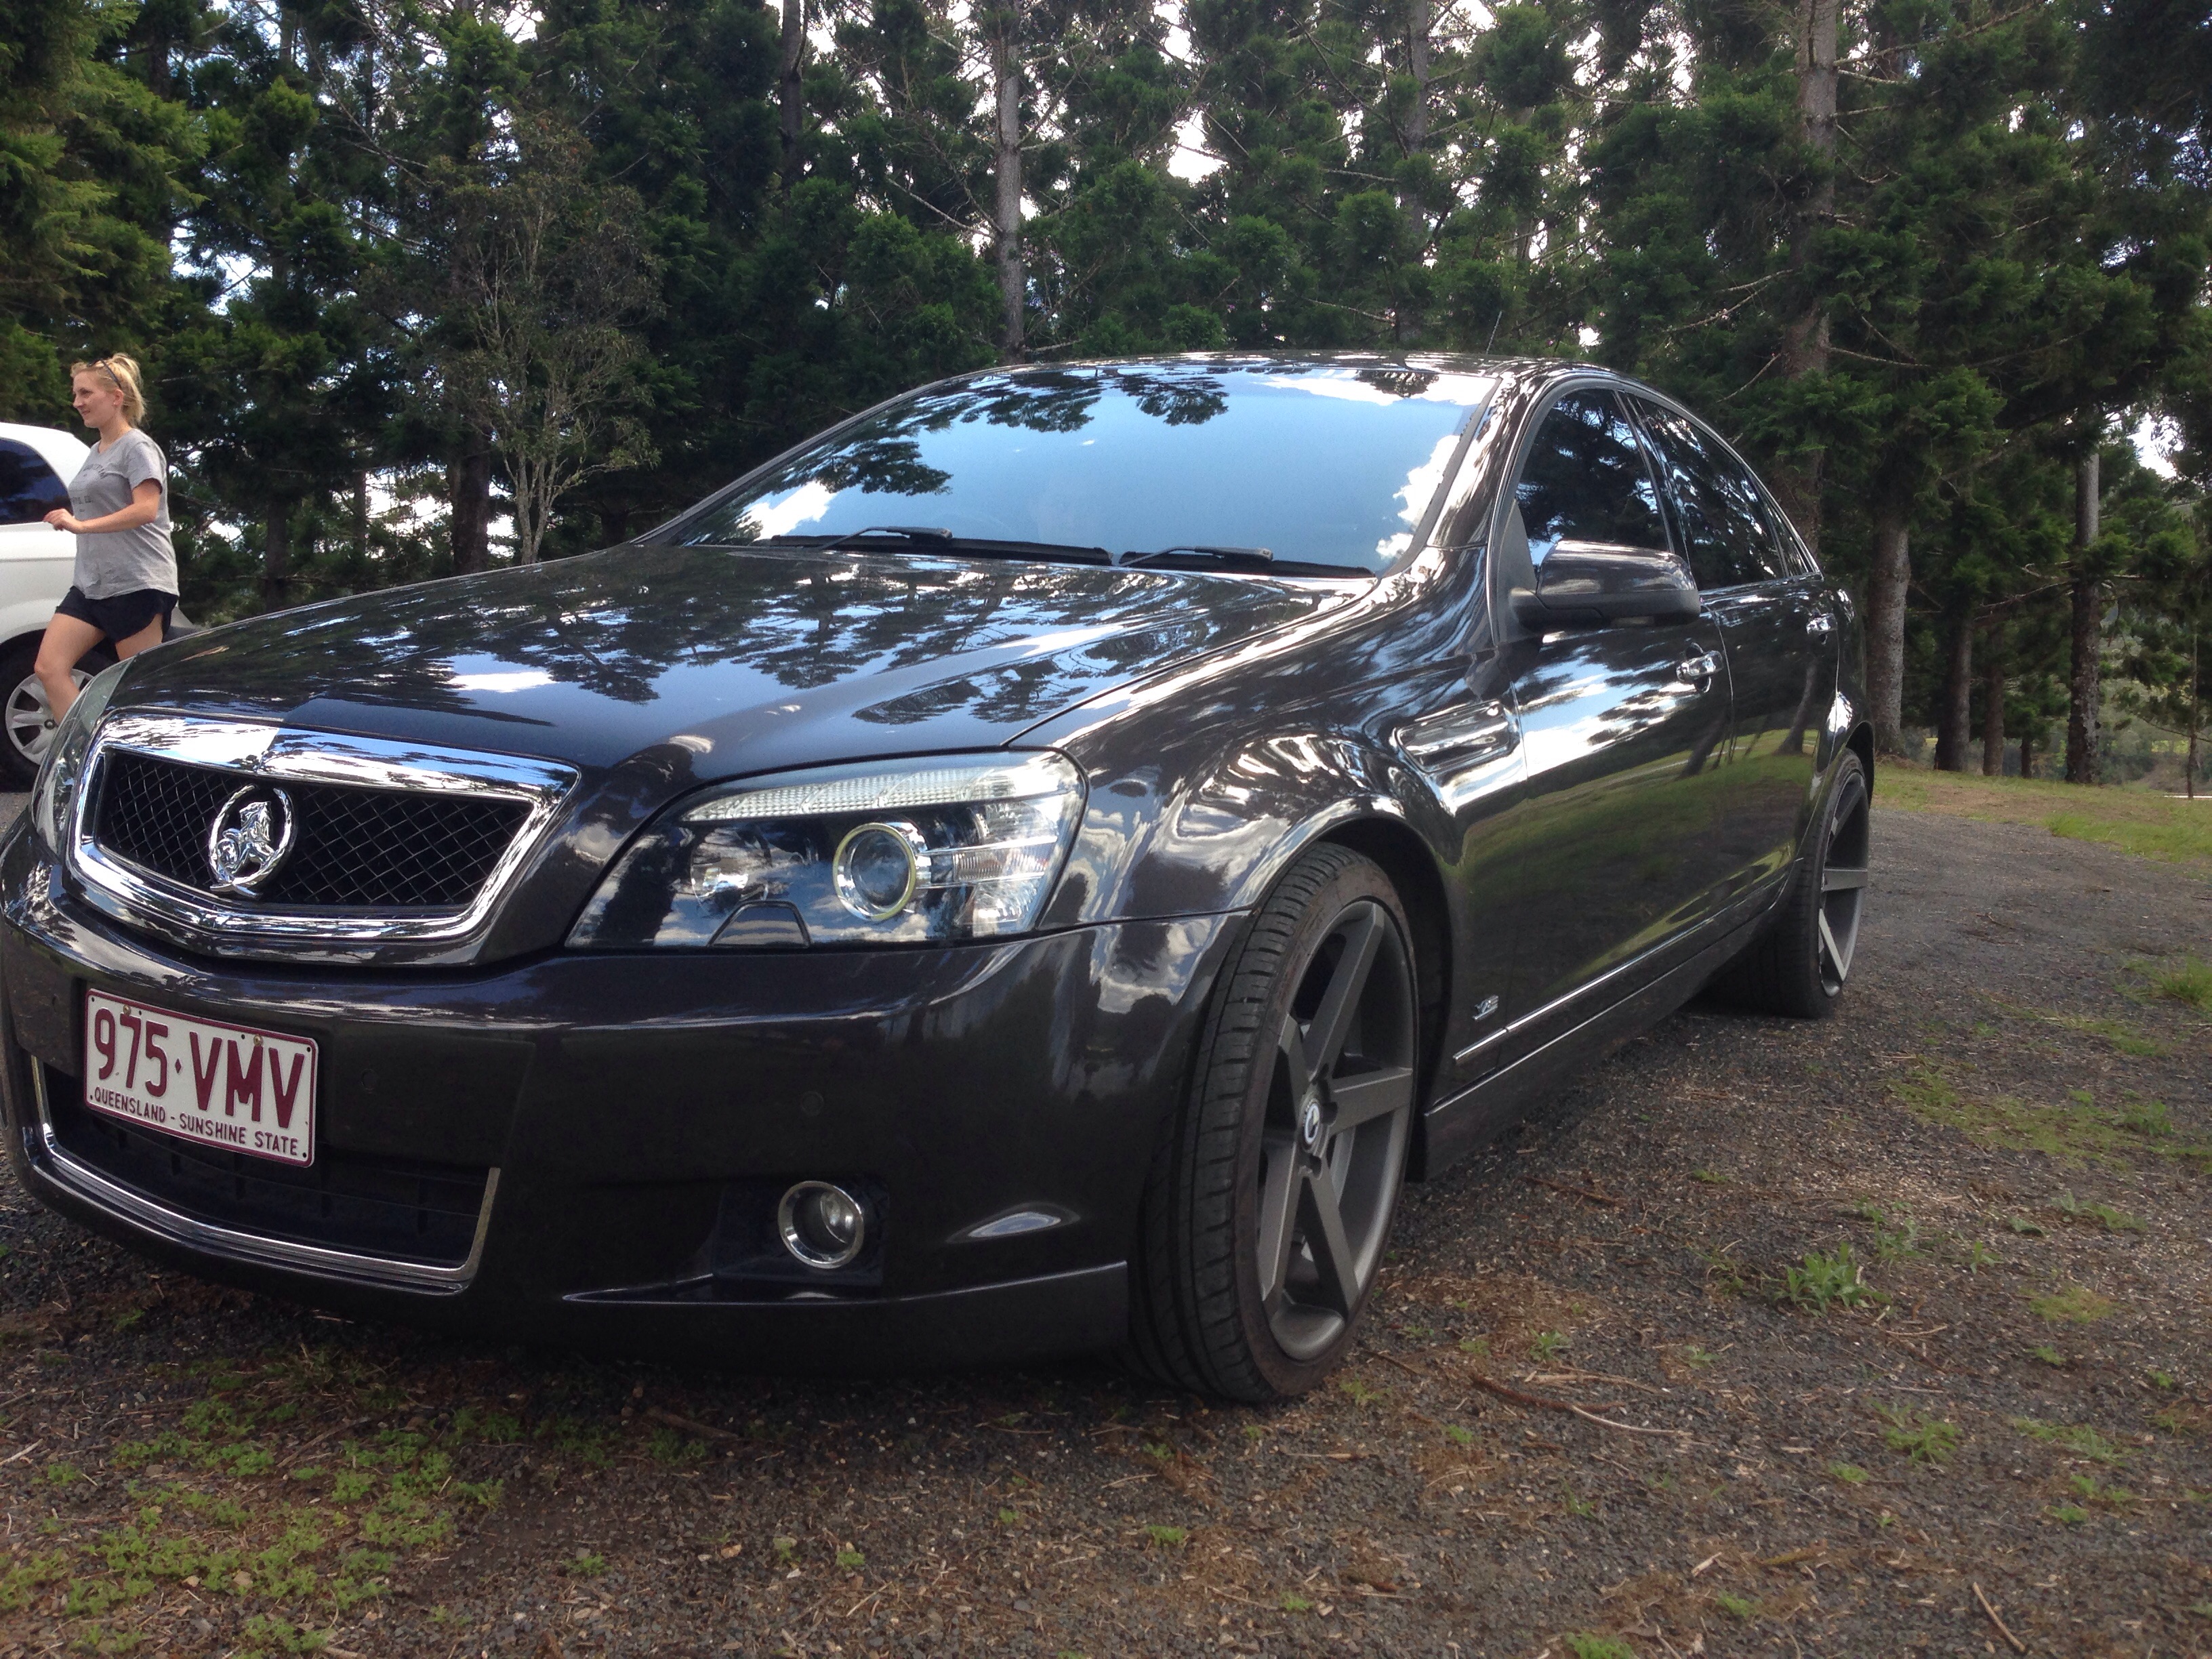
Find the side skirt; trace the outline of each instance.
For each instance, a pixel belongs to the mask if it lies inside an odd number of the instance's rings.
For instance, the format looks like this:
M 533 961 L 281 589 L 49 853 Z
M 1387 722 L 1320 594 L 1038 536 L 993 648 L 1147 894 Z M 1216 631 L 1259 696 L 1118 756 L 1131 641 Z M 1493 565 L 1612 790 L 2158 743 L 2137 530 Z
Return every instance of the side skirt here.
M 1475 1085 L 1431 1106 L 1424 1115 L 1422 1155 L 1407 1178 L 1426 1180 L 1488 1143 L 1521 1115 L 1522 1109 L 1564 1079 L 1607 1055 L 1614 1048 L 1675 1011 L 1700 991 L 1717 972 L 1749 944 L 1767 919 L 1763 911 L 1737 925 L 1620 1000 L 1606 1006 Z

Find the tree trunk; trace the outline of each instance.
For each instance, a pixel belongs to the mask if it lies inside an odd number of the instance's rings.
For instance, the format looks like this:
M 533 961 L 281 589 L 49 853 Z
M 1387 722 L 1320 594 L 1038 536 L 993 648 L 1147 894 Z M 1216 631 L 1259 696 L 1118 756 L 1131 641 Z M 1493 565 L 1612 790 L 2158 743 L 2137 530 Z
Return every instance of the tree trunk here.
M 1023 356 L 1026 284 L 1022 247 L 1021 67 L 1018 47 L 1018 11 L 1010 3 L 997 19 L 992 50 L 996 92 L 994 160 L 996 184 L 995 237 L 1003 311 L 1001 354 L 1007 361 L 1018 361 Z
M 1982 671 L 1984 684 L 1983 736 L 1983 775 L 1990 777 L 2002 777 L 2005 740 L 2004 700 L 2006 675 L 2004 657 L 2001 651 L 2002 625 L 1993 620 L 1988 626 L 1983 645 Z
M 356 472 L 352 493 L 352 537 L 356 556 L 365 561 L 369 556 L 370 524 L 369 482 L 367 472 Z
M 1414 84 L 1414 101 L 1406 123 L 1406 148 L 1409 153 L 1419 153 L 1427 148 L 1430 126 L 1429 97 L 1433 76 L 1431 53 L 1431 9 L 1428 0 L 1408 0 L 1407 33 L 1407 63 L 1409 75 Z
M 290 514 L 295 504 L 289 501 L 276 500 L 267 504 L 264 538 L 264 568 L 259 585 L 264 610 L 282 610 L 289 602 L 288 594 L 291 574 L 292 554 Z
M 1878 750 L 1884 754 L 1901 754 L 1902 684 L 1906 603 L 1911 576 L 1908 532 L 1903 512 L 1886 506 L 1876 512 L 1874 530 L 1874 562 L 1870 579 L 1867 618 L 1868 692 Z
M 2097 781 L 2100 733 L 2101 619 L 2104 608 L 2103 584 L 2089 568 L 2089 550 L 2100 530 L 2100 460 L 2094 439 L 2077 465 L 2075 564 L 2070 585 L 2071 614 L 2071 665 L 2065 769 L 2066 781 L 2093 786 Z
M 2021 775 L 2024 780 L 2034 777 L 2033 761 L 2033 750 L 2035 722 L 2032 720 L 2027 726 L 2023 729 L 2019 739 L 2021 766 Z
M 2200 684 L 2198 676 L 2197 634 L 2192 629 L 2188 705 L 2188 721 L 2185 792 L 2187 799 L 2192 801 L 2196 799 L 2195 783 L 2198 769 L 2200 718 Z
M 1433 21 L 1430 0 L 1407 0 L 1407 70 L 1413 86 L 1413 104 L 1403 125 L 1402 142 L 1408 156 L 1422 154 L 1428 146 L 1430 129 L 1429 103 L 1433 76 L 1430 37 Z M 1394 337 L 1402 346 L 1419 340 L 1425 320 L 1415 290 L 1402 289 L 1391 308 Z M 1401 190 L 1397 196 L 1400 210 L 1424 211 L 1410 192 Z
M 784 0 L 777 87 L 781 139 L 781 178 L 787 190 L 800 178 L 803 106 L 801 68 L 805 44 L 805 0 Z
M 1807 275 L 1818 229 L 1834 220 L 1836 197 L 1833 170 L 1838 131 L 1838 56 L 1841 0 L 1796 0 L 1797 106 L 1804 138 L 1820 171 L 1793 233 L 1790 260 L 1799 310 L 1784 328 L 1782 351 L 1784 374 L 1790 380 L 1826 370 L 1830 359 L 1830 325 L 1820 295 L 1811 289 Z M 1787 459 L 1770 470 L 1769 477 L 1781 503 L 1814 554 L 1820 548 L 1822 455 L 1815 450 L 1802 457 Z
M 453 568 L 456 574 L 484 571 L 489 566 L 489 531 L 490 514 L 490 448 L 487 434 L 471 432 L 448 465 L 447 477 Z
M 1964 772 L 1970 732 L 1974 625 L 1970 612 L 1954 618 L 1948 646 L 1942 701 L 1939 710 L 1936 764 L 1936 769 L 1950 772 Z

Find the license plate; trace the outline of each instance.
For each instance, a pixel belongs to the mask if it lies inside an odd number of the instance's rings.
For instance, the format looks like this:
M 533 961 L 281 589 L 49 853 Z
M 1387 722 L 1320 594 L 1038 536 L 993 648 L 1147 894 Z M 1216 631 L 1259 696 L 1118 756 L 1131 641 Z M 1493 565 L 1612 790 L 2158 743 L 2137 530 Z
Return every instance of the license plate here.
M 212 1146 L 303 1167 L 313 1164 L 317 1049 L 313 1041 L 196 1018 L 88 989 L 85 1011 L 84 1100 L 90 1109 Z

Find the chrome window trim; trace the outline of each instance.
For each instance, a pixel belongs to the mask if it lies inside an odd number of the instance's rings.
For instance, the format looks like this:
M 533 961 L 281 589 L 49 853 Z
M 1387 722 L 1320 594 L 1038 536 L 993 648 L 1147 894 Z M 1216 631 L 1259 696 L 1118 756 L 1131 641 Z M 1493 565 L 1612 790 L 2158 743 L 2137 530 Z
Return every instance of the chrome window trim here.
M 64 834 L 67 865 L 91 905 L 124 923 L 153 927 L 219 954 L 289 956 L 284 945 L 441 944 L 466 939 L 483 927 L 579 775 L 570 766 L 523 757 L 290 728 L 271 723 L 144 711 L 109 714 L 95 733 Z M 93 838 L 93 817 L 107 755 L 120 750 L 235 774 L 243 781 L 316 782 L 429 794 L 465 795 L 521 802 L 529 811 L 471 903 L 459 909 L 412 910 L 252 907 L 181 885 L 103 851 Z
M 80 1198 L 179 1244 L 256 1263 L 356 1280 L 365 1280 L 450 1295 L 466 1288 L 478 1272 L 501 1172 L 490 1167 L 469 1252 L 463 1263 L 447 1267 L 295 1243 L 240 1231 L 183 1214 L 113 1181 L 70 1155 L 59 1144 L 52 1126 L 45 1063 L 34 1058 L 28 1060 L 43 1173 Z

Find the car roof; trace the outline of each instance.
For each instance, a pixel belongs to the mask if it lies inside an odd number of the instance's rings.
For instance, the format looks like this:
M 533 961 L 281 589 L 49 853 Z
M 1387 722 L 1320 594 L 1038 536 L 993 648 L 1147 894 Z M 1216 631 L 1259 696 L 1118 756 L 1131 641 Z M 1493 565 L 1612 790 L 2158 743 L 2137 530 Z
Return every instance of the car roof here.
M 1194 374 L 1323 368 L 1488 379 L 1498 382 L 1497 392 L 1505 392 L 1508 383 L 1528 385 L 1567 374 L 1590 374 L 1632 386 L 1635 383 L 1601 366 L 1562 358 L 1432 352 L 1316 351 L 1261 349 L 1085 359 L 992 367 L 956 378 L 954 382 L 1004 377 L 1044 377 L 1058 373 L 1138 368 L 1152 374 L 1183 372 Z
M 0 439 L 12 440 L 31 447 L 65 481 L 80 468 L 89 452 L 89 447 L 72 434 L 60 429 L 17 423 L 0 422 Z

